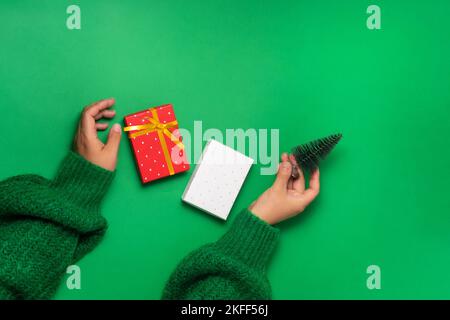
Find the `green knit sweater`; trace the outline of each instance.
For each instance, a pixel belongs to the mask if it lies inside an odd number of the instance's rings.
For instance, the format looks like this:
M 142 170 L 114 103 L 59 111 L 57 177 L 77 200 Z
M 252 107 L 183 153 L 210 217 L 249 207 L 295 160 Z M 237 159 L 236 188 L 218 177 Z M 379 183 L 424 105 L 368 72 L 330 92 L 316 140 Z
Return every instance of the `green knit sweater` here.
M 90 163 L 71 151 L 64 160 L 55 179 L 50 180 L 34 175 L 12 177 L 0 183 L 0 299 L 48 299 L 54 294 L 67 267 L 80 259 L 98 244 L 105 232 L 107 223 L 100 213 L 99 206 L 115 174 Z M 163 299 L 270 299 L 270 286 L 265 273 L 266 264 L 278 237 L 278 230 L 270 226 L 250 213 L 245 209 L 235 220 L 229 231 L 215 243 L 203 247 L 195 251 L 183 260 L 173 273 L 167 284 L 163 294 Z
M 67 267 L 77 261 L 96 246 L 104 234 L 106 227 L 106 220 L 100 215 L 99 205 L 113 178 L 113 173 L 91 164 L 72 151 L 64 160 L 54 180 L 48 180 L 36 175 L 25 175 L 10 178 L 0 183 L 0 299 L 46 299 L 54 294 Z
M 247 210 L 243 210 L 234 221 L 229 231 L 216 242 L 202 247 L 192 252 L 180 263 L 171 276 L 163 293 L 163 299 L 187 299 L 191 300 L 204 299 L 210 300 L 271 299 L 271 290 L 269 282 L 266 276 L 266 267 L 270 256 L 277 242 L 278 236 L 278 230 L 259 219 Z

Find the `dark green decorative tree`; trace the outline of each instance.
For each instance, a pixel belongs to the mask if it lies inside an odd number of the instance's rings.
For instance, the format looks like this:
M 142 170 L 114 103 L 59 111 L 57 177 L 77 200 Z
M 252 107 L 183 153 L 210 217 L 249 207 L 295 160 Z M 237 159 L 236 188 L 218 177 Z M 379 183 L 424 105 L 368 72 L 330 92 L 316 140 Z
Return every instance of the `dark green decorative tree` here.
M 300 167 L 304 170 L 308 170 L 310 172 L 314 171 L 318 166 L 320 161 L 324 159 L 331 151 L 335 147 L 342 137 L 342 134 L 334 134 L 327 137 L 321 139 L 315 140 L 305 144 L 300 145 L 292 149 L 292 153 Z

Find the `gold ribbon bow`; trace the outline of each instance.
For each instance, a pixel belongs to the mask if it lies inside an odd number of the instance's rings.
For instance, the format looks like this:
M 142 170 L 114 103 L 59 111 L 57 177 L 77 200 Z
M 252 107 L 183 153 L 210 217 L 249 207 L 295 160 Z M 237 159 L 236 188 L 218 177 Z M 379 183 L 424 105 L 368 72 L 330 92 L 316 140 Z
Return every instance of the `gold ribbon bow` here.
M 152 117 L 146 117 L 150 122 L 143 125 L 128 126 L 124 128 L 124 132 L 131 131 L 137 131 L 132 133 L 128 133 L 130 138 L 135 138 L 156 131 L 158 135 L 163 152 L 169 171 L 170 175 L 174 175 L 175 174 L 172 161 L 164 136 L 165 135 L 168 137 L 182 150 L 184 149 L 183 143 L 175 136 L 168 129 L 173 128 L 179 124 L 176 120 L 168 123 L 161 123 L 154 107 L 150 109 Z

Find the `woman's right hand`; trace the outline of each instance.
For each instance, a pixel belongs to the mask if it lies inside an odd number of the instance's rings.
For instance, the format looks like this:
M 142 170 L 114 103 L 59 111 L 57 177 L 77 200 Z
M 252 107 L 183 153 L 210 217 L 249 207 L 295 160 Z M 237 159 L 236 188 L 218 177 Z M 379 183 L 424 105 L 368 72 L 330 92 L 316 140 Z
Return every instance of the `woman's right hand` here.
M 262 194 L 249 208 L 252 213 L 261 219 L 272 225 L 295 216 L 304 211 L 309 204 L 314 200 L 319 193 L 320 189 L 320 176 L 319 169 L 316 169 L 311 175 L 309 184 L 309 188 L 305 190 L 305 181 L 303 173 L 300 167 L 296 162 L 295 158 L 291 155 L 283 154 L 281 163 L 280 163 L 276 179 L 273 185 Z M 297 179 L 292 178 L 292 163 L 296 165 L 299 175 Z

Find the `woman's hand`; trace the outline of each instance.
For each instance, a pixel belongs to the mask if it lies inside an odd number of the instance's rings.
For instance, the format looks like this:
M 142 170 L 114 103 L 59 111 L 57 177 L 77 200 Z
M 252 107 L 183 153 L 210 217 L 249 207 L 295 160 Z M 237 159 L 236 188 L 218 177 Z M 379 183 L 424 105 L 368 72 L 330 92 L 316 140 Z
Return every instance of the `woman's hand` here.
M 261 219 L 272 225 L 295 216 L 304 211 L 307 206 L 313 201 L 318 194 L 320 189 L 319 173 L 319 169 L 315 170 L 311 175 L 309 184 L 309 188 L 305 190 L 305 181 L 303 173 L 301 169 L 297 164 L 294 157 L 283 154 L 281 163 L 280 163 L 276 179 L 273 185 L 268 189 L 250 206 L 249 210 Z M 299 178 L 295 180 L 291 177 L 292 171 L 292 163 L 296 165 L 299 174 Z
M 98 123 L 95 121 L 105 118 L 112 119 L 115 115 L 115 111 L 108 109 L 114 105 L 115 101 L 114 99 L 106 99 L 94 103 L 84 108 L 79 123 L 77 132 L 74 139 L 74 150 L 87 160 L 109 171 L 114 171 L 116 167 L 117 159 L 121 136 L 121 126 L 118 124 L 114 124 L 109 133 L 107 142 L 105 145 L 98 137 L 97 130 L 105 131 L 108 127 L 108 123 Z

